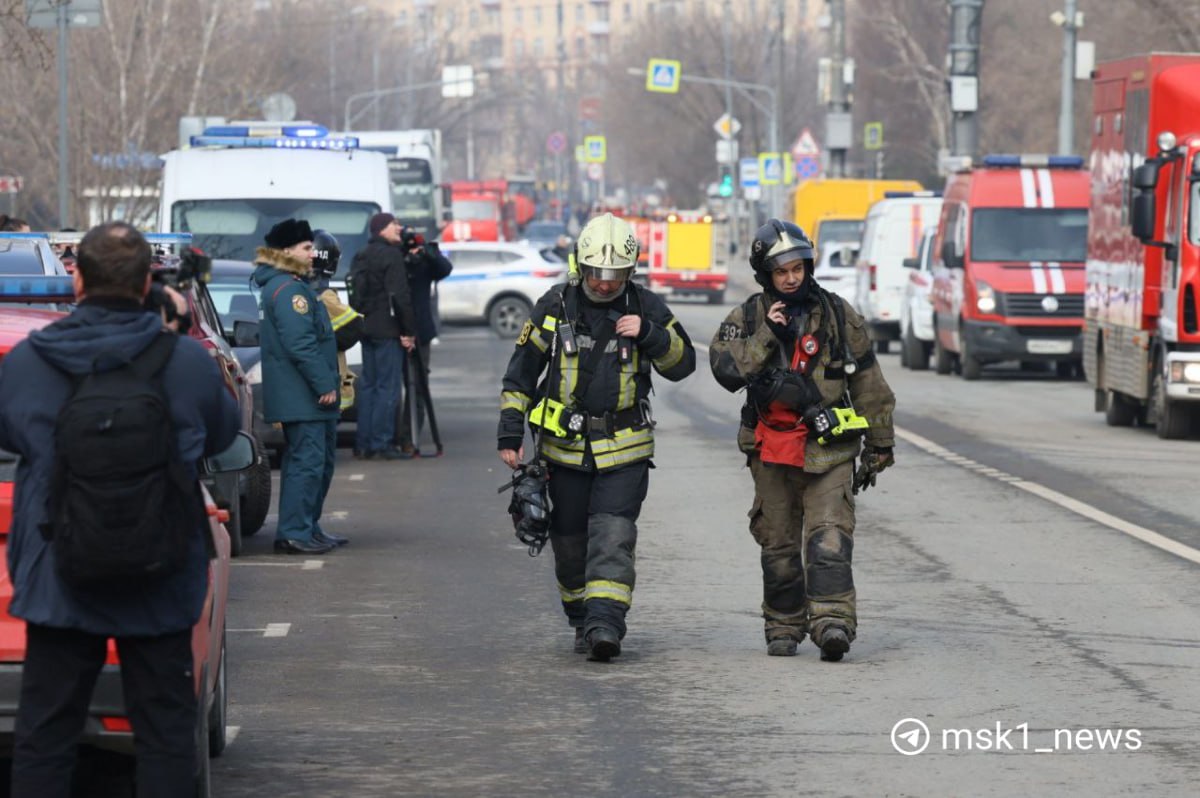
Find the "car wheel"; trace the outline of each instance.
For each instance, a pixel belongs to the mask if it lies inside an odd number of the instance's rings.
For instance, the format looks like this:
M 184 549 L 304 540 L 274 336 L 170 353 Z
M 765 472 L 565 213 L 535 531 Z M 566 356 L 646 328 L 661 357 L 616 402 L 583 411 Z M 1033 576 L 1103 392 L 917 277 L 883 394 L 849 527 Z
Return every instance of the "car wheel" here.
M 525 299 L 515 296 L 506 296 L 496 299 L 489 308 L 487 317 L 489 326 L 503 338 L 516 338 L 520 333 L 531 312 L 531 306 Z
M 962 377 L 968 381 L 974 381 L 980 378 L 982 370 L 982 364 L 980 360 L 971 354 L 966 335 L 960 335 L 960 353 L 959 358 Z
M 211 769 L 210 754 L 209 713 L 201 710 L 198 714 L 198 720 L 196 732 L 196 755 L 195 798 L 211 798 Z
M 207 725 L 209 755 L 214 758 L 219 757 L 225 749 L 227 744 L 227 680 L 226 647 L 225 637 L 223 633 L 217 676 L 212 705 L 209 711 Z
M 929 355 L 924 343 L 916 338 L 910 325 L 905 330 L 902 342 L 901 354 L 905 365 L 912 370 L 928 370 L 929 361 Z
M 245 492 L 241 499 L 241 533 L 245 538 L 256 534 L 262 527 L 269 512 L 271 503 L 271 468 L 269 460 L 261 455 L 245 474 L 246 485 Z
M 243 547 L 242 526 L 241 522 L 242 516 L 241 503 L 240 499 L 228 506 L 229 519 L 225 525 L 230 541 L 230 557 L 238 557 L 242 553 Z
M 936 330 L 935 331 L 934 349 L 935 371 L 938 375 L 948 375 L 952 373 L 953 369 L 953 355 L 944 347 Z

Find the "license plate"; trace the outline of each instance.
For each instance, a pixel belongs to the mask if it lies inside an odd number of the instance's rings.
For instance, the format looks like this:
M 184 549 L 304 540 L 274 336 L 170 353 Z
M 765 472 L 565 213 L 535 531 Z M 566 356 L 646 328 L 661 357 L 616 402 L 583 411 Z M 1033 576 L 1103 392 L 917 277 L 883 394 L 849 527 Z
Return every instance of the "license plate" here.
M 1073 347 L 1073 342 L 1070 340 L 1055 340 L 1033 339 L 1027 341 L 1027 352 L 1034 354 L 1060 355 L 1071 354 Z

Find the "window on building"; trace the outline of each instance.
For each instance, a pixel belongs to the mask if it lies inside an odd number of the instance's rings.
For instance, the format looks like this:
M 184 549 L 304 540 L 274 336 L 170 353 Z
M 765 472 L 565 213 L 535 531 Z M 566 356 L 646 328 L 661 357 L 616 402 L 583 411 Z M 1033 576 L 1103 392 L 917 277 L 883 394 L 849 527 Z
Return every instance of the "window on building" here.
M 541 36 L 533 38 L 532 49 L 532 53 L 535 58 L 540 58 L 543 53 L 543 42 Z
M 543 20 L 542 13 L 542 8 L 539 6 L 535 6 L 533 10 L 534 14 L 534 24 L 540 26 Z
M 474 8 L 471 8 L 468 15 L 468 24 L 473 28 L 477 27 L 479 22 L 478 15 L 478 9 Z
M 595 16 L 598 21 L 609 21 L 609 8 L 607 4 L 600 4 L 595 7 Z
M 632 21 L 632 4 L 629 2 L 625 2 L 623 5 L 623 19 L 626 23 Z
M 485 9 L 486 20 L 488 25 L 491 27 L 497 27 L 500 22 L 500 8 L 492 6 Z
M 575 38 L 575 54 L 579 56 L 584 54 L 586 42 L 584 36 L 580 35 Z
M 523 39 L 518 38 L 513 41 L 513 49 L 514 55 L 518 58 L 524 57 L 525 51 L 525 43 Z
M 523 25 L 523 7 L 518 6 L 514 10 L 514 21 L 516 25 Z
M 585 4 L 579 1 L 576 5 L 576 21 L 580 23 L 584 22 L 585 18 Z

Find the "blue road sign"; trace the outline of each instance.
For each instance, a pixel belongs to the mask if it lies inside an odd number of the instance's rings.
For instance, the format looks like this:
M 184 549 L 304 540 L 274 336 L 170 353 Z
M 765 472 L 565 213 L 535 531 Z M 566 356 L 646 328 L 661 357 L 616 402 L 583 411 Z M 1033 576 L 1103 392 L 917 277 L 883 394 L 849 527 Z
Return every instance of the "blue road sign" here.
M 678 92 L 681 78 L 681 62 L 677 60 L 651 58 L 648 62 L 646 77 L 646 90 L 655 92 L 674 93 Z
M 784 165 L 782 155 L 776 151 L 769 153 L 760 153 L 758 157 L 759 165 L 759 181 L 762 186 L 777 185 L 784 181 Z
M 566 135 L 561 131 L 554 131 L 548 136 L 546 144 L 547 149 L 551 154 L 558 155 L 566 151 L 567 143 Z
M 739 159 L 739 182 L 742 188 L 754 188 L 759 186 L 759 166 L 757 158 L 749 157 Z
M 818 156 L 809 155 L 795 159 L 794 166 L 795 176 L 798 181 L 815 177 L 820 173 L 820 162 Z

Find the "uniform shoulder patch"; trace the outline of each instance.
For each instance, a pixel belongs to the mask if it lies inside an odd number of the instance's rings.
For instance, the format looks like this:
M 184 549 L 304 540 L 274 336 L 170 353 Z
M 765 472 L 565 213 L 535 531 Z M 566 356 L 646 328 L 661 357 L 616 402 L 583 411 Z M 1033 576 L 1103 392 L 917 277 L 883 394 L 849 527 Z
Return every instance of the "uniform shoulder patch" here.
M 306 298 L 300 294 L 294 294 L 291 301 L 293 310 L 297 313 L 303 315 L 307 314 L 309 311 L 309 304 Z
M 725 322 L 719 327 L 718 336 L 719 341 L 730 341 L 744 337 L 741 329 L 738 325 L 731 322 Z
M 522 346 L 528 342 L 530 336 L 535 328 L 531 319 L 527 319 L 516 341 L 516 346 Z

